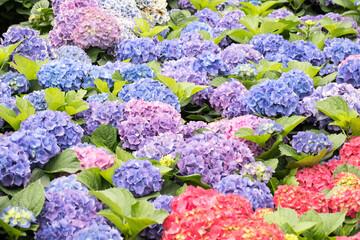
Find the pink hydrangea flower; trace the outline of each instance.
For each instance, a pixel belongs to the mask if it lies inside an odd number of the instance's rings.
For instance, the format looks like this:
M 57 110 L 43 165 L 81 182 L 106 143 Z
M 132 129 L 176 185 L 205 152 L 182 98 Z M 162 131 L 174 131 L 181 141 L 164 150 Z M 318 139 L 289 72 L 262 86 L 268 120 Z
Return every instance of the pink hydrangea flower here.
M 115 156 L 111 155 L 107 153 L 103 150 L 99 148 L 94 148 L 90 146 L 82 147 L 75 146 L 71 148 L 71 149 L 75 151 L 83 169 L 83 170 L 94 167 L 101 168 L 99 169 L 105 170 L 108 168 L 112 167 L 114 164 Z
M 344 186 L 344 187 L 337 189 L 331 196 L 329 200 L 328 198 L 328 205 L 332 212 L 337 212 L 344 211 L 345 209 L 349 209 L 348 210 L 346 215 L 352 217 L 350 218 L 354 218 L 359 211 L 360 207 L 360 188 L 351 186 Z
M 320 192 L 325 189 L 332 189 L 334 185 L 334 183 L 332 173 L 327 166 L 318 164 L 311 168 L 305 168 L 298 171 L 297 170 L 296 177 L 300 186 L 306 189 Z

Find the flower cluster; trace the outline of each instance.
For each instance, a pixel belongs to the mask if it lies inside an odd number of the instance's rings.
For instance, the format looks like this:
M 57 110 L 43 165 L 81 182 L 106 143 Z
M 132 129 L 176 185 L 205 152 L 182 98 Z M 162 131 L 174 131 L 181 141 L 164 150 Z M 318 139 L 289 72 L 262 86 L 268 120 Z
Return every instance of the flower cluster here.
M 179 39 L 166 40 L 166 39 L 161 42 L 157 44 L 154 50 L 155 53 L 160 61 L 175 60 L 177 60 L 181 58 L 185 55 L 185 52 L 183 48 Z
M 3 209 L 0 218 L 3 221 L 13 227 L 17 226 L 23 228 L 29 228 L 31 224 L 31 222 L 35 222 L 36 218 L 35 220 L 34 214 L 33 212 L 20 206 L 18 207 L 14 207 L 10 206 Z
M 191 121 L 184 125 L 181 133 L 185 139 L 194 136 L 195 133 L 193 132 L 195 131 L 202 128 L 206 128 L 207 124 L 205 122 L 201 121 Z
M 334 192 L 328 200 L 328 205 L 332 212 L 338 212 L 343 211 L 347 209 L 347 213 L 346 215 L 352 217 L 350 218 L 355 218 L 360 208 L 360 188 L 352 186 L 345 186 L 335 190 Z
M 221 51 L 220 55 L 223 60 L 226 64 L 229 69 L 230 70 L 234 68 L 240 64 L 246 64 L 250 61 L 254 63 L 259 63 L 260 61 L 263 57 L 264 56 L 253 47 L 255 46 L 244 44 L 236 44 L 234 43 L 229 46 L 223 50 Z
M 0 94 L 0 105 L 4 106 L 13 111 L 18 115 L 20 112 L 16 104 L 16 99 L 9 96 L 1 96 Z M 4 119 L 0 117 L 0 127 L 2 127 L 5 122 L 5 120 Z M 1 86 L 1 82 L 0 84 Z
M 346 63 L 341 65 L 338 70 L 338 74 L 336 80 L 337 83 L 346 83 L 350 84 L 356 88 L 360 87 L 360 77 L 359 71 L 360 63 L 360 59 L 351 59 L 346 61 Z
M 294 14 L 290 11 L 285 8 L 281 8 L 279 9 L 278 9 L 270 13 L 267 17 L 272 18 L 283 19 L 288 16 L 293 16 Z
M 57 49 L 56 49 L 54 54 L 57 59 L 65 58 L 70 59 L 77 60 L 86 64 L 92 64 L 92 61 L 85 51 L 77 46 L 68 45 L 64 45 Z
M 230 71 L 230 72 L 231 75 L 235 75 L 239 77 L 244 80 L 250 80 L 254 79 L 257 74 L 258 74 L 255 65 L 251 64 L 240 64 L 238 65 Z
M 221 57 L 217 54 L 216 54 L 209 52 L 205 52 L 198 56 L 197 58 L 194 62 L 193 66 L 193 70 L 196 72 L 203 72 L 208 74 L 212 76 L 218 76 L 219 74 L 223 74 L 228 72 L 228 69 L 225 63 Z
M 29 94 L 25 96 L 24 97 L 25 100 L 29 101 L 36 110 L 37 111 L 43 111 L 47 109 L 49 105 L 48 104 L 46 101 L 45 97 L 46 93 L 45 94 L 44 90 L 39 90 L 41 91 L 34 91 Z
M 4 82 L 8 84 L 11 88 L 12 94 L 17 94 L 24 93 L 28 91 L 30 87 L 30 83 L 25 76 L 25 75 L 19 73 L 13 72 L 9 72 L 4 75 L 0 77 L 0 82 Z
M 71 148 L 71 149 L 75 151 L 80 162 L 83 170 L 86 169 L 94 167 L 101 168 L 99 169 L 105 170 L 110 167 L 114 165 L 115 157 L 116 156 L 111 155 L 99 148 L 94 148 L 90 146 L 82 147 L 75 146 Z
M 360 151 L 360 137 L 352 137 L 349 142 L 345 142 L 340 151 L 340 156 L 342 161 L 346 161 L 349 165 L 350 164 L 354 165 L 358 167 L 360 166 L 360 161 L 359 157 Z
M 72 174 L 72 175 L 59 177 L 53 180 L 50 185 L 45 188 L 46 193 L 51 194 L 60 193 L 63 191 L 67 190 L 71 190 L 88 193 L 88 190 L 83 184 L 76 180 L 77 176 L 78 175 Z
M 107 83 L 109 88 L 110 88 L 113 86 L 114 82 L 112 79 L 112 77 L 115 72 L 114 70 L 106 68 L 103 66 L 99 66 L 94 65 L 90 66 L 85 66 L 88 71 L 87 73 L 88 73 L 87 77 L 84 78 L 82 84 L 82 88 L 96 87 L 95 83 L 94 82 L 95 79 L 99 79 Z
M 331 59 L 332 63 L 336 64 L 337 65 L 351 55 L 356 55 L 360 54 L 360 46 L 354 42 L 349 39 L 339 38 L 335 38 L 331 39 L 326 39 L 324 43 L 325 44 L 323 50 L 325 53 L 328 59 Z
M 86 100 L 88 103 L 93 102 L 103 103 L 108 99 L 109 95 L 108 93 L 103 93 L 99 94 L 96 94 L 88 97 Z
M 152 38 L 149 38 L 143 37 L 141 38 L 137 38 L 125 40 L 120 43 L 118 47 L 116 56 L 118 60 L 123 61 L 128 59 L 132 59 L 129 61 L 136 64 L 149 62 L 157 59 L 156 55 L 154 52 L 155 43 Z
M 282 128 L 281 124 L 277 124 L 273 122 L 269 122 L 267 123 L 262 123 L 258 125 L 255 129 L 253 134 L 256 135 L 270 134 L 277 133 L 281 132 L 283 130 L 283 126 Z
M 113 182 L 115 186 L 120 188 L 124 188 L 128 190 L 136 197 L 140 197 L 148 195 L 152 192 L 156 192 L 161 190 L 163 181 L 161 178 L 162 176 L 159 169 L 153 166 L 150 161 L 137 159 L 129 160 L 116 169 L 112 177 Z
M 243 166 L 240 172 L 241 175 L 246 175 L 250 176 L 255 180 L 261 182 L 267 183 L 270 179 L 272 175 L 275 171 L 269 166 L 265 166 L 262 162 L 258 161 L 250 163 L 249 163 Z
M 335 175 L 335 179 L 336 185 L 346 186 L 350 186 L 359 188 L 360 186 L 360 178 L 353 173 L 349 172 L 342 172 Z
M 11 87 L 7 83 L 0 81 L 0 97 L 3 98 L 7 98 L 11 97 L 12 91 Z
M 198 18 L 199 18 L 198 22 L 203 22 L 208 23 L 211 27 L 215 27 L 221 19 L 221 18 L 220 14 L 211 10 L 207 8 L 204 9 L 199 11 L 198 11 L 193 15 Z
M 21 123 L 21 129 L 33 131 L 37 129 L 42 129 L 51 134 L 56 138 L 58 146 L 63 150 L 70 147 L 80 143 L 83 135 L 83 130 L 79 125 L 72 122 L 70 116 L 64 112 L 48 110 L 46 111 L 37 112 L 35 115 L 32 115 Z
M 299 186 L 305 189 L 310 190 L 316 191 L 320 192 L 325 189 L 331 189 L 334 187 L 334 183 L 333 179 L 332 172 L 326 165 L 322 165 L 318 164 L 310 168 L 304 168 L 296 172 L 296 178 L 299 183 Z
M 299 102 L 299 98 L 288 85 L 284 82 L 273 80 L 266 80 L 260 84 L 253 86 L 249 91 L 246 99 L 246 103 L 249 108 L 253 111 L 257 113 L 262 115 L 271 117 L 282 116 L 290 116 L 295 110 Z
M 215 188 L 218 192 L 225 194 L 236 194 L 244 197 L 250 201 L 253 209 L 262 208 L 273 208 L 273 197 L 271 193 L 269 188 L 267 187 L 265 183 L 254 181 L 247 177 L 244 177 L 240 175 L 228 175 L 219 181 Z
M 317 134 L 313 132 L 309 131 L 304 132 L 301 131 L 292 137 L 292 147 L 299 153 L 316 154 L 322 150 L 325 149 L 331 149 L 332 145 L 328 137 L 323 134 L 324 133 Z
M 29 180 L 31 175 L 30 164 L 29 160 L 25 152 L 21 146 L 12 142 L 7 139 L 2 138 L 0 142 L 0 182 L 3 186 L 8 187 L 22 186 L 26 186 Z
M 254 36 L 250 42 L 254 47 L 254 49 L 264 55 L 267 60 L 268 55 L 269 56 L 275 55 L 280 52 L 283 52 L 288 43 L 281 35 L 277 34 L 274 34 L 269 33 L 265 34 L 259 34 Z
M 91 239 L 94 240 L 108 239 L 115 240 L 123 240 L 119 231 L 105 224 L 102 225 L 94 224 L 75 233 L 72 239 L 77 240 Z
M 124 142 L 123 147 L 134 150 L 138 150 L 141 143 L 148 137 L 157 136 L 165 132 L 180 133 L 182 126 L 182 119 L 180 114 L 171 106 L 165 103 L 154 101 L 156 102 L 148 102 L 141 100 L 132 99 L 126 104 L 124 113 L 126 118 L 126 120 L 120 123 L 118 127 L 121 140 Z
M 184 34 L 179 38 L 180 40 L 181 47 L 184 51 L 186 57 L 196 57 L 207 51 L 211 52 L 216 54 L 220 52 L 220 47 L 217 45 L 212 41 L 207 40 L 203 40 L 201 35 L 198 33 L 194 32 L 191 32 Z
M 229 30 L 234 29 L 245 29 L 245 25 L 244 27 L 238 20 L 245 16 L 245 13 L 239 9 L 235 9 L 231 11 L 226 11 L 222 12 L 223 16 L 216 24 L 217 27 L 224 28 Z
M 155 101 L 162 102 L 168 104 L 173 107 L 180 113 L 180 104 L 177 96 L 173 92 L 173 91 L 158 81 L 148 78 L 144 78 L 133 83 L 125 85 L 118 94 L 118 97 L 126 102 L 130 101 L 132 99 L 137 99 L 137 100 L 141 99 L 145 101 Z
M 291 88 L 293 92 L 299 96 L 299 99 L 303 99 L 304 97 L 309 96 L 315 91 L 314 86 L 313 79 L 306 75 L 303 71 L 297 69 L 293 69 L 288 72 L 282 74 L 280 78 L 277 80 L 280 82 L 286 83 L 290 89 Z
M 129 18 L 141 17 L 140 16 L 140 12 L 136 4 L 135 0 L 118 1 L 110 0 L 100 0 L 99 3 L 101 8 L 105 10 L 111 15 L 114 15 L 118 17 Z
M 125 80 L 131 83 L 139 80 L 143 78 L 153 78 L 156 76 L 153 70 L 145 64 L 136 64 L 138 65 L 133 65 L 126 68 L 122 71 L 121 72 Z
M 187 33 L 195 33 L 199 31 L 205 31 L 209 33 L 210 33 L 211 37 L 213 35 L 213 31 L 212 27 L 208 24 L 203 22 L 198 21 L 194 21 L 184 27 L 181 32 L 181 36 L 182 36 Z
M 241 169 L 246 164 L 254 161 L 254 158 L 249 148 L 244 144 L 234 139 L 227 139 L 224 135 L 208 132 L 203 132 L 202 134 L 198 134 L 186 140 L 185 143 L 178 147 L 173 155 L 174 158 L 179 152 L 180 156 L 177 165 L 180 174 L 184 176 L 188 175 L 199 174 L 203 176 L 201 181 L 214 187 L 223 178 L 237 170 Z
M 57 144 L 57 140 L 54 135 L 48 132 L 44 129 L 39 128 L 32 130 L 27 130 L 21 129 L 13 133 L 9 138 L 10 141 L 22 147 L 27 155 L 30 161 L 30 165 L 32 169 L 36 167 L 40 168 L 44 165 L 54 156 L 60 152 L 60 148 Z

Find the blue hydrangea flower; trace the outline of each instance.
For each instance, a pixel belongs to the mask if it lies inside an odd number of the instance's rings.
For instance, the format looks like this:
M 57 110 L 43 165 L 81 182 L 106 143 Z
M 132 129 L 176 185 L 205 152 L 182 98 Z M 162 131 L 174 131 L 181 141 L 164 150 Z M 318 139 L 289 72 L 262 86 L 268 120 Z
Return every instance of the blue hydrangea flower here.
M 34 115 L 32 115 L 21 123 L 21 129 L 33 131 L 37 129 L 42 129 L 56 137 L 58 146 L 63 150 L 70 147 L 80 143 L 83 135 L 83 129 L 77 124 L 73 122 L 68 114 L 64 112 L 55 111 L 49 110 L 38 112 Z
M 338 70 L 338 74 L 336 80 L 337 83 L 347 83 L 352 85 L 353 87 L 358 88 L 360 87 L 360 59 L 350 59 L 340 66 Z
M 203 31 L 209 32 L 212 37 L 213 35 L 213 31 L 212 27 L 208 24 L 203 22 L 195 21 L 192 22 L 184 27 L 181 32 L 181 36 L 182 36 L 187 33 L 192 32 L 194 33 L 200 31 L 200 30 Z
M 36 110 L 37 111 L 43 111 L 47 109 L 49 105 L 48 104 L 46 101 L 45 97 L 46 93 L 45 94 L 44 90 L 39 90 L 41 91 L 36 91 L 32 92 L 29 94 L 23 97 L 25 100 L 29 101 Z
M 17 226 L 25 229 L 30 227 L 31 223 L 36 221 L 35 217 L 33 212 L 20 206 L 16 207 L 14 207 L 10 206 L 3 209 L 0 218 L 2 220 L 6 223 L 13 227 Z
M 155 44 L 155 43 L 152 38 L 144 37 L 140 38 L 137 38 L 125 40 L 123 41 L 119 44 L 116 56 L 118 60 L 123 61 L 128 59 L 132 59 L 129 61 L 136 64 L 150 62 L 156 60 L 157 58 L 154 52 Z
M 227 139 L 226 135 L 208 132 L 204 132 L 201 134 L 197 134 L 192 137 L 187 139 L 184 144 L 180 145 L 172 155 L 174 158 L 179 152 L 180 156 L 177 165 L 180 174 L 183 176 L 198 174 L 202 175 L 203 177 L 201 181 L 213 187 L 224 177 L 242 168 L 243 164 L 244 165 L 255 160 L 249 148 L 243 143 L 234 139 Z
M 288 61 L 292 61 L 294 60 L 302 62 L 308 62 L 315 66 L 319 66 L 323 65 L 326 61 L 326 57 L 325 53 L 318 48 L 314 43 L 301 40 L 297 41 L 295 41 L 288 44 L 286 49 L 285 50 L 285 54 L 288 59 Z
M 118 94 L 118 97 L 126 102 L 130 101 L 132 99 L 141 99 L 145 101 L 157 101 L 166 103 L 172 106 L 180 113 L 180 104 L 177 96 L 173 92 L 173 91 L 158 81 L 152 80 L 154 79 L 145 78 L 131 84 L 126 84 Z
M 12 134 L 9 139 L 11 141 L 17 144 L 23 148 L 28 157 L 32 169 L 36 167 L 40 169 L 44 165 L 54 156 L 60 152 L 60 149 L 57 143 L 55 136 L 49 133 L 43 129 L 30 130 L 26 130 L 20 129 Z
M 0 82 L 4 82 L 8 84 L 11 88 L 12 95 L 13 94 L 17 94 L 24 93 L 28 91 L 30 87 L 30 83 L 25 76 L 25 75 L 15 72 L 9 72 L 4 75 L 0 77 Z
M 302 71 L 298 69 L 293 69 L 288 72 L 282 74 L 280 78 L 279 77 L 278 82 L 282 82 L 288 85 L 288 87 L 292 89 L 294 93 L 296 93 L 299 97 L 299 99 L 303 99 L 304 97 L 309 96 L 315 91 L 314 86 L 313 79 L 308 76 Z
M 139 64 L 131 66 L 130 66 L 122 71 L 121 72 L 126 81 L 131 82 L 129 83 L 134 82 L 143 78 L 153 78 L 156 76 L 153 70 L 145 64 Z
M 253 111 L 265 116 L 271 117 L 278 116 L 290 116 L 295 110 L 299 102 L 299 98 L 286 83 L 274 80 L 267 80 L 259 84 L 253 86 L 249 91 L 246 99 L 246 103 L 249 108 Z
M 253 62 L 254 63 L 259 63 L 260 61 L 263 57 L 261 53 L 254 49 L 254 46 L 246 44 L 237 44 L 233 43 L 222 51 L 220 54 L 221 57 L 224 61 L 230 70 L 234 68 L 240 64 L 244 64 L 249 63 L 249 61 Z
M 113 228 L 108 225 L 102 225 L 94 224 L 75 233 L 73 237 L 73 240 L 84 240 L 88 239 L 95 240 L 103 240 L 107 239 L 116 240 L 121 240 L 123 239 L 119 231 Z
M 121 188 L 125 188 L 131 192 L 135 197 L 140 197 L 148 195 L 152 192 L 156 192 L 161 190 L 163 181 L 161 178 L 162 176 L 159 169 L 153 166 L 150 161 L 137 159 L 129 160 L 116 169 L 112 177 L 113 182 L 115 186 Z
M 283 130 L 283 126 L 282 128 L 281 124 L 277 124 L 274 122 L 271 122 L 267 123 L 262 123 L 258 125 L 255 129 L 253 134 L 255 135 L 272 134 L 276 132 L 277 133 L 281 132 Z
M 66 190 L 76 190 L 76 191 L 88 193 L 88 189 L 80 182 L 76 180 L 77 175 L 75 174 L 71 174 L 73 175 L 59 177 L 52 180 L 50 185 L 45 188 L 46 193 L 51 194 L 49 193 L 53 194 L 62 192 Z
M 175 39 L 169 40 L 166 39 L 158 43 L 154 49 L 154 52 L 157 56 L 160 61 L 175 60 L 177 60 L 181 58 L 185 55 L 185 52 L 183 48 L 179 39 Z
M 97 79 L 99 79 L 107 83 L 109 88 L 110 88 L 113 86 L 114 82 L 112 79 L 112 77 L 115 72 L 115 71 L 108 69 L 102 66 L 99 66 L 93 65 L 89 68 L 88 72 L 88 76 L 83 79 L 83 82 L 81 86 L 83 88 L 96 87 L 95 83 L 94 85 L 94 80 Z
M 332 39 L 326 39 L 324 43 L 325 44 L 323 50 L 323 51 L 326 55 L 327 58 L 331 60 L 334 64 L 338 65 L 341 61 L 345 60 L 348 56 L 352 55 L 356 55 L 360 54 L 360 45 L 346 38 L 334 38 Z
M 264 162 L 257 161 L 244 165 L 240 173 L 242 175 L 248 175 L 252 177 L 255 180 L 259 182 L 261 182 L 268 183 L 268 182 L 272 176 L 272 175 L 275 171 L 270 166 L 266 166 L 262 163 Z
M 40 33 L 39 32 L 28 27 L 10 27 L 7 32 L 3 34 L 3 38 L 1 41 L 1 46 L 7 46 L 18 42 L 24 40 L 11 54 L 12 58 L 17 54 L 32 60 L 39 60 L 43 61 L 53 56 L 51 50 L 51 48 L 47 41 L 39 37 Z
M 93 102 L 103 103 L 108 100 L 109 94 L 107 93 L 103 93 L 99 94 L 93 95 L 87 98 L 86 100 L 88 103 Z
M 289 43 L 288 41 L 284 39 L 282 35 L 276 34 L 269 33 L 265 34 L 260 34 L 256 35 L 251 39 L 250 44 L 252 44 L 253 45 L 255 50 L 256 50 L 265 56 L 270 55 L 276 54 L 276 53 L 284 51 L 287 46 Z
M 58 59 L 50 61 L 40 67 L 40 69 L 37 73 L 38 80 L 40 85 L 44 88 L 56 87 L 63 91 L 78 90 L 80 89 L 85 77 L 87 76 L 89 66 L 77 60 L 67 59 L 61 58 L 63 59 Z
M 201 10 L 196 12 L 194 15 L 194 16 L 199 18 L 199 20 L 197 21 L 207 23 L 212 27 L 215 27 L 221 19 L 221 18 L 220 14 L 211 10 L 207 8 L 205 8 Z
M 337 71 L 338 70 L 338 66 L 335 64 L 333 64 L 327 63 L 325 66 L 320 69 L 319 74 L 320 75 L 322 76 L 330 74 Z
M 240 64 L 238 65 L 230 71 L 230 74 L 233 75 L 239 76 L 241 79 L 245 80 L 249 80 L 254 79 L 257 74 L 258 74 L 255 65 L 251 64 Z
M 272 18 L 283 19 L 288 16 L 292 16 L 294 15 L 291 11 L 287 10 L 284 6 L 283 8 L 278 9 L 270 13 L 267 17 Z
M 306 132 L 299 132 L 295 135 L 293 136 L 292 141 L 292 147 L 299 153 L 317 154 L 320 151 L 324 149 L 331 149 L 332 144 L 327 136 L 326 137 L 323 133 L 317 134 L 313 132 L 309 131 L 304 131 Z
M 81 48 L 77 46 L 67 45 L 65 45 L 55 50 L 55 57 L 58 59 L 64 58 L 69 59 L 77 60 L 84 63 L 88 64 L 92 64 L 92 61 L 85 51 Z
M 230 11 L 222 12 L 223 16 L 216 24 L 216 27 L 219 27 L 224 28 L 229 30 L 234 29 L 245 29 L 245 26 L 241 24 L 238 20 L 245 16 L 245 13 L 239 9 L 234 9 L 236 10 Z
M 0 98 L 7 98 L 11 97 L 12 93 L 12 90 L 9 84 L 5 82 L 1 81 L 0 82 Z
M 142 231 L 140 232 L 140 236 L 144 237 L 147 239 L 161 239 L 162 235 L 162 233 L 164 229 L 161 224 L 153 224 L 155 225 L 151 225 Z M 171 203 L 174 198 L 173 196 L 163 195 L 159 195 L 152 203 L 156 209 L 154 210 L 163 209 L 171 213 L 172 210 Z
M 237 194 L 244 197 L 251 202 L 252 207 L 254 210 L 260 208 L 273 208 L 274 206 L 273 201 L 273 197 L 271 193 L 269 188 L 267 187 L 265 183 L 254 181 L 247 177 L 244 177 L 240 175 L 228 175 L 221 180 L 216 186 L 215 189 L 221 193 L 226 194 Z
M 200 55 L 206 51 L 211 52 L 216 54 L 220 52 L 221 48 L 212 41 L 204 40 L 203 41 L 201 35 L 198 33 L 193 32 L 189 32 L 189 33 L 184 34 L 179 38 L 181 46 L 184 50 L 185 54 L 185 56 L 190 57 L 196 57 Z
M 212 76 L 217 76 L 220 74 L 224 74 L 228 72 L 228 69 L 225 63 L 221 57 L 217 54 L 216 54 L 209 52 L 204 52 L 196 59 L 193 66 L 193 70 L 196 72 L 203 72 L 208 74 Z
M 27 156 L 22 147 L 12 142 L 8 139 L 2 138 L 0 142 L 0 182 L 3 186 L 8 187 L 22 186 L 26 186 L 28 182 L 31 175 L 30 164 L 29 160 Z
M 172 133 L 173 132 L 167 132 L 158 136 L 146 138 L 140 145 L 138 150 L 134 152 L 133 153 L 134 156 L 138 158 L 144 158 L 153 159 L 158 161 L 163 157 L 167 155 L 172 154 L 182 143 L 183 145 L 183 138 L 181 135 Z
M 17 106 L 16 105 L 16 101 L 14 97 L 6 96 L 8 97 L 0 97 L 0 105 L 4 106 L 11 110 L 16 111 L 14 112 L 18 115 L 20 112 Z M 2 127 L 5 122 L 5 120 L 4 119 L 0 117 L 0 128 Z

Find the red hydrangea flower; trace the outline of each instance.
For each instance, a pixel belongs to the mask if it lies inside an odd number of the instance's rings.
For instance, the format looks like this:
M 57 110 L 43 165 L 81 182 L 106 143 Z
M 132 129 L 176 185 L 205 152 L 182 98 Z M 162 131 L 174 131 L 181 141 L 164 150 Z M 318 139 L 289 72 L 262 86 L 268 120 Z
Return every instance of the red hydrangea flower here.
M 332 173 L 327 166 L 326 166 L 318 164 L 311 168 L 304 168 L 298 171 L 297 170 L 296 177 L 300 186 L 306 189 L 320 192 L 325 189 L 332 189 L 334 185 L 334 183 Z
M 351 138 L 349 142 L 345 142 L 341 150 L 340 151 L 341 160 L 349 162 L 347 163 L 355 166 L 360 167 L 360 136 L 358 137 Z
M 348 186 L 359 187 L 360 187 L 360 178 L 355 175 L 354 173 L 348 172 L 343 172 L 335 175 L 335 179 L 336 185 Z
M 259 208 L 257 209 L 256 209 L 252 217 L 252 219 L 257 220 L 264 220 L 264 216 L 267 215 L 271 214 L 271 213 L 275 212 L 275 210 L 270 208 Z
M 360 205 L 360 188 L 358 188 L 350 186 L 344 186 L 344 187 L 337 189 L 328 200 L 328 205 L 332 212 L 339 212 L 348 209 L 348 211 L 346 215 L 352 217 L 350 218 L 354 218 L 359 211 Z

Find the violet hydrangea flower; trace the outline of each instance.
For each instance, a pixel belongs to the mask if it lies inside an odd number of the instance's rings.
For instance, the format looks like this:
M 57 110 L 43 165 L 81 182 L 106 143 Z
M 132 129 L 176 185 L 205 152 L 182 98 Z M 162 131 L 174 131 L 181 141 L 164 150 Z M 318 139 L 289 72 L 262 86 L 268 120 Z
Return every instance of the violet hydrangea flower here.
M 208 32 L 212 37 L 213 35 L 213 31 L 212 27 L 208 24 L 203 22 L 197 21 L 193 21 L 184 27 L 181 32 L 181 36 L 182 36 L 187 33 L 192 32 L 194 33 L 200 31 L 204 31 Z
M 0 81 L 0 97 L 3 98 L 10 98 L 12 94 L 12 90 L 9 84 L 8 84 L 4 82 Z
M 299 95 L 299 99 L 302 99 L 307 96 L 310 96 L 313 92 L 315 90 L 314 87 L 313 79 L 308 76 L 302 71 L 298 69 L 293 69 L 288 72 L 282 74 L 278 81 L 287 84 L 289 88 L 291 88 L 295 94 Z
M 160 61 L 173 60 L 177 60 L 181 58 L 185 55 L 185 52 L 181 44 L 179 39 L 175 39 L 169 40 L 165 39 L 159 43 L 155 46 L 154 51 Z
M 181 132 L 184 138 L 185 139 L 189 138 L 193 136 L 194 136 L 196 130 L 207 127 L 207 124 L 205 122 L 201 121 L 190 121 L 185 125 L 183 127 L 182 132 Z
M 274 122 L 269 122 L 267 123 L 262 123 L 258 125 L 255 129 L 253 134 L 256 135 L 271 134 L 276 133 L 280 133 L 283 129 L 284 128 L 280 125 L 282 124 L 277 124 Z
M 17 114 L 17 115 L 21 113 L 20 112 L 16 104 L 16 101 L 14 97 L 8 96 L 1 96 L 0 94 L 0 105 L 4 106 L 13 111 Z M 2 127 L 5 122 L 5 120 L 4 119 L 0 117 L 0 128 Z M 1 87 L 1 82 L 0 85 Z
M 124 239 L 121 236 L 120 232 L 114 228 L 113 228 L 108 225 L 104 224 L 98 225 L 99 224 L 94 224 L 75 233 L 73 237 L 73 240 L 82 240 L 87 239 L 96 240 L 107 239 L 116 240 L 120 240 Z
M 45 96 L 46 95 L 44 91 L 45 90 L 38 90 L 40 91 L 35 91 L 23 97 L 25 100 L 29 101 L 36 110 L 37 111 L 43 111 L 47 109 L 49 105 L 48 104 L 46 101 Z
M 317 154 L 320 151 L 324 149 L 331 149 L 332 144 L 327 136 L 326 137 L 323 133 L 317 134 L 313 132 L 309 131 L 304 131 L 306 132 L 299 132 L 295 135 L 293 137 L 292 143 L 292 147 L 299 153 Z
M 356 88 L 360 87 L 360 74 L 359 76 L 360 68 L 360 59 L 351 59 L 347 61 L 346 62 L 346 63 L 341 65 L 338 70 L 338 74 L 336 80 L 337 83 L 346 83 L 350 84 L 354 87 Z
M 203 9 L 198 11 L 194 14 L 194 16 L 199 18 L 198 22 L 203 22 L 208 23 L 211 27 L 215 27 L 221 19 L 221 15 L 220 17 L 219 13 L 215 12 L 210 9 L 206 8 Z
M 15 72 L 9 72 L 0 77 L 0 82 L 4 82 L 8 84 L 11 88 L 12 94 L 17 94 L 24 93 L 28 91 L 30 87 L 30 83 L 27 79 L 24 74 L 22 74 Z
M 159 169 L 153 166 L 150 161 L 137 159 L 129 160 L 116 169 L 112 177 L 113 182 L 115 186 L 120 188 L 124 188 L 128 190 L 136 197 L 140 197 L 148 195 L 152 192 L 156 192 L 161 190 L 163 181 L 161 178 L 162 176 Z
M 93 102 L 103 103 L 108 100 L 109 94 L 107 93 L 103 93 L 99 94 L 93 95 L 87 98 L 86 100 L 88 103 Z
M 144 63 L 156 60 L 157 58 L 154 52 L 155 44 L 155 43 L 151 38 L 143 37 L 142 38 L 138 38 L 125 40 L 123 41 L 119 44 L 116 56 L 118 60 L 123 61 L 131 58 L 130 62 L 135 64 Z
M 220 52 L 221 48 L 212 41 L 206 40 L 202 40 L 202 36 L 199 33 L 195 32 L 188 32 L 190 33 L 183 34 L 179 39 L 181 46 L 184 50 L 184 55 L 187 57 L 196 57 L 207 51 L 216 54 Z
M 269 33 L 265 34 L 260 34 L 256 35 L 252 38 L 250 42 L 254 47 L 254 49 L 258 51 L 265 56 L 265 58 L 269 55 L 273 55 L 284 50 L 289 43 L 288 41 L 284 39 L 282 35 L 276 34 Z
M 335 38 L 331 39 L 326 39 L 324 43 L 325 44 L 323 50 L 325 52 L 327 59 L 331 59 L 332 63 L 338 65 L 341 61 L 345 60 L 348 56 L 352 55 L 356 55 L 360 54 L 360 45 L 346 38 Z
M 17 226 L 25 229 L 30 227 L 31 223 L 36 221 L 35 217 L 33 212 L 20 206 L 12 207 L 14 206 L 10 206 L 5 208 L 4 208 L 0 217 L 1 220 L 8 224 L 12 227 L 16 227 Z
M 65 190 L 71 190 L 88 193 L 88 189 L 80 182 L 76 180 L 77 175 L 75 174 L 71 174 L 73 175 L 59 177 L 52 180 L 50 185 L 45 188 L 46 193 L 51 194 L 60 193 Z
M 212 76 L 217 76 L 220 74 L 224 74 L 228 72 L 228 68 L 223 60 L 220 56 L 220 55 L 209 52 L 204 52 L 196 59 L 193 66 L 193 70 L 196 72 L 203 72 L 208 74 Z
M 288 16 L 292 16 L 294 15 L 291 11 L 287 10 L 284 6 L 284 8 L 277 9 L 270 13 L 267 17 L 281 19 L 283 19 Z
M 59 59 L 64 58 L 77 60 L 81 62 L 83 62 L 87 64 L 92 64 L 92 61 L 85 51 L 79 47 L 78 46 L 64 45 L 57 49 L 56 49 L 54 54 L 55 56 L 55 58 Z
M 106 68 L 103 66 L 99 66 L 93 65 L 88 68 L 88 75 L 84 78 L 83 79 L 81 87 L 83 88 L 96 87 L 95 82 L 94 84 L 95 79 L 99 79 L 107 83 L 109 88 L 110 88 L 113 86 L 114 82 L 112 79 L 112 77 L 115 72 L 114 70 Z
M 251 61 L 255 63 L 259 63 L 259 62 L 263 57 L 261 53 L 254 49 L 255 48 L 251 45 L 243 44 L 236 44 L 234 43 L 229 46 L 223 50 L 220 54 L 221 57 L 229 68 L 229 70 L 234 68 L 235 67 L 239 64 L 245 64 L 250 62 L 248 61 Z

